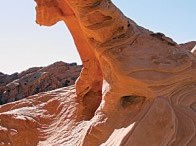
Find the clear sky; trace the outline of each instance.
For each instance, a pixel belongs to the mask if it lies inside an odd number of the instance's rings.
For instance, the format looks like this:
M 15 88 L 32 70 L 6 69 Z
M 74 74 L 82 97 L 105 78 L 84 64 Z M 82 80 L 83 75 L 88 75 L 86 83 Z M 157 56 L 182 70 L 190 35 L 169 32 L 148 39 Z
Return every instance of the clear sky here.
M 15 72 L 19 72 L 33 66 L 44 66 L 61 60 L 67 62 L 76 62 L 81 63 L 77 52 L 69 32 L 63 23 L 61 22 L 52 27 L 41 27 L 35 23 L 35 11 L 34 9 L 35 5 L 34 0 L 2 0 L 0 6 L 0 72 L 11 74 Z M 162 32 L 179 43 L 196 40 L 196 0 L 112 0 L 124 13 L 126 15 L 132 19 L 140 25 L 156 32 Z

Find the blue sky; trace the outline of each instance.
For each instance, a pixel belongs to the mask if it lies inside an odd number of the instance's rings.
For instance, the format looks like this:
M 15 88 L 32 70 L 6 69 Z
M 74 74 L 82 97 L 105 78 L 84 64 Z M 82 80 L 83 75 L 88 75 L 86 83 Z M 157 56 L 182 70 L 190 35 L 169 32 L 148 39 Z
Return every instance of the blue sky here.
M 62 22 L 59 23 L 52 27 L 41 27 L 35 23 L 35 9 L 34 11 L 35 4 L 33 0 L 3 0 L 0 5 L 0 68 L 0 72 L 2 72 L 10 74 L 15 72 L 19 72 L 33 66 L 45 66 L 56 61 L 75 62 L 81 63 L 74 44 L 68 30 Z M 196 0 L 122 0 L 124 1 L 116 0 L 112 0 L 124 13 L 124 14 L 132 19 L 140 25 L 156 32 L 162 32 L 179 43 L 186 42 L 193 40 L 196 40 Z

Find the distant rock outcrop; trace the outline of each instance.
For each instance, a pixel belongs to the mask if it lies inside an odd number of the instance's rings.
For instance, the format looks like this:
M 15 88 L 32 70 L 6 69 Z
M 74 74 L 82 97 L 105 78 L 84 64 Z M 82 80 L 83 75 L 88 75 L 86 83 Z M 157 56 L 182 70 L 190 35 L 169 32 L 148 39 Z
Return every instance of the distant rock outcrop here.
M 15 73 L 11 75 L 4 74 L 0 72 L 0 105 L 2 104 L 2 100 L 1 99 L 2 99 L 2 95 L 6 89 L 6 85 L 14 80 L 16 80 L 18 77 L 18 73 Z
M 185 44 L 180 44 L 181 46 L 190 51 L 194 50 L 193 49 L 196 45 L 196 41 L 190 41 L 192 42 L 183 43 Z
M 0 75 L 0 103 L 3 104 L 14 101 L 42 92 L 53 90 L 61 87 L 65 87 L 74 84 L 80 73 L 82 66 L 78 65 L 75 63 L 68 64 L 68 63 L 61 62 L 57 62 L 53 64 L 46 67 L 34 67 L 20 73 L 16 73 L 12 75 L 4 75 L 2 72 Z

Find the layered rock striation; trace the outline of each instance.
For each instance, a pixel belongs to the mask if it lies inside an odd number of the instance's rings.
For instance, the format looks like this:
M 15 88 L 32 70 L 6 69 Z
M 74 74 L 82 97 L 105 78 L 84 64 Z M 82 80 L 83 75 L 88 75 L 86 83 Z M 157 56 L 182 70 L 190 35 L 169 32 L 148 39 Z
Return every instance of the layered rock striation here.
M 131 146 L 146 146 L 150 145 L 157 146 L 161 145 L 165 146 L 169 145 L 174 146 L 186 145 L 195 146 L 196 140 L 196 58 L 193 54 L 183 46 L 178 44 L 168 37 L 161 33 L 155 33 L 137 25 L 135 22 L 128 18 L 109 0 L 40 0 L 36 0 L 37 6 L 37 22 L 41 25 L 51 26 L 61 20 L 65 22 L 73 36 L 75 42 L 84 65 L 81 74 L 76 83 L 75 87 L 69 87 L 50 92 L 39 94 L 21 101 L 0 107 L 1 129 L 0 136 L 5 144 L 9 143 L 17 145 L 44 145 L 89 146 Z M 19 123 L 27 128 L 17 127 Z M 32 127 L 31 131 L 27 130 L 30 125 Z M 6 121 L 15 121 L 14 124 Z M 93 74 L 93 79 L 88 75 Z M 28 137 L 33 134 L 33 138 Z

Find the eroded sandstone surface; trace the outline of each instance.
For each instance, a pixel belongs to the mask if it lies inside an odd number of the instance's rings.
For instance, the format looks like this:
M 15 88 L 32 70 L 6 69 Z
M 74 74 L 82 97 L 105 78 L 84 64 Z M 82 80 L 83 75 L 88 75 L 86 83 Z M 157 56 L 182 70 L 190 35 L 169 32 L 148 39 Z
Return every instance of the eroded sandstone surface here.
M 6 75 L 2 73 L 0 75 L 0 103 L 3 104 L 10 102 L 16 101 L 35 94 L 42 92 L 50 91 L 59 88 L 68 86 L 74 84 L 80 73 L 82 66 L 75 64 L 77 63 L 71 63 L 57 62 L 55 63 L 50 65 L 46 67 L 34 67 L 24 71 L 20 73 L 16 73 L 11 75 Z
M 82 61 L 84 65 L 80 76 L 76 83 L 75 87 L 69 87 L 50 92 L 39 94 L 17 102 L 2 106 L 0 108 L 1 129 L 0 134 L 3 144 L 28 145 L 38 145 L 93 146 L 169 146 L 186 146 L 184 145 L 195 146 L 196 140 L 196 58 L 191 51 L 180 45 L 168 37 L 161 33 L 155 33 L 137 25 L 135 22 L 128 18 L 109 0 L 36 0 L 37 22 L 41 25 L 51 26 L 60 21 L 64 21 L 72 34 Z M 88 75 L 93 74 L 93 79 Z M 14 124 L 7 121 L 15 121 Z M 24 125 L 24 128 L 17 125 Z M 30 126 L 32 130 L 27 130 Z M 28 135 L 33 135 L 32 139 Z
M 196 41 L 190 41 L 192 42 L 183 43 L 185 44 L 180 44 L 181 46 L 190 51 L 194 50 L 193 49 L 196 45 Z

